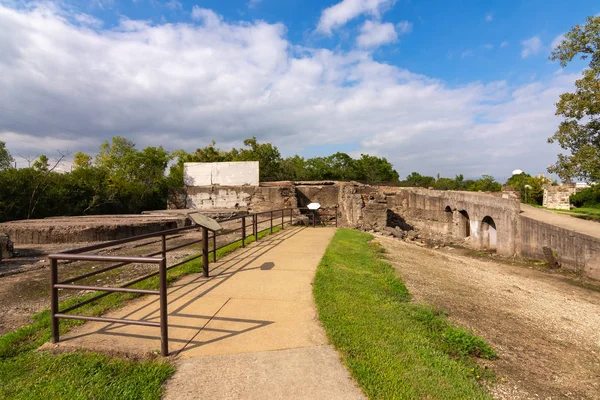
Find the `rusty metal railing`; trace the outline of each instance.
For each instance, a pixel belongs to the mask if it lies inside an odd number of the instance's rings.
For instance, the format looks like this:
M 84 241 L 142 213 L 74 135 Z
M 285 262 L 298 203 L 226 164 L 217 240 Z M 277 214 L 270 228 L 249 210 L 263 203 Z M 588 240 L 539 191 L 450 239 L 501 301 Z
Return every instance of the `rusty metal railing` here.
M 60 342 L 59 319 L 70 319 L 160 327 L 161 353 L 164 357 L 169 354 L 168 347 L 167 277 L 167 271 L 195 259 L 202 257 L 203 277 L 209 277 L 209 253 L 213 254 L 213 262 L 217 261 L 217 250 L 240 241 L 245 248 L 249 221 L 252 227 L 251 235 L 258 241 L 260 232 L 269 230 L 272 234 L 274 227 L 279 226 L 284 229 L 286 225 L 293 225 L 295 213 L 302 212 L 307 208 L 283 208 L 238 216 L 220 220 L 220 224 L 240 220 L 241 227 L 234 229 L 225 229 L 218 233 L 196 225 L 177 228 L 96 244 L 49 255 L 51 296 L 50 303 L 52 343 Z M 72 311 L 115 292 L 132 293 L 142 295 L 159 295 L 160 322 L 68 314 Z M 118 287 L 111 287 L 73 284 L 78 281 L 119 268 L 134 264 L 158 264 L 158 270 L 128 282 Z M 162 249 L 143 256 L 117 256 L 90 254 L 83 254 L 120 245 L 160 237 Z M 115 264 L 60 281 L 58 267 L 59 261 L 83 261 L 108 262 Z M 60 311 L 58 290 L 86 290 L 102 292 Z M 200 253 L 167 267 L 167 253 L 194 245 L 202 243 L 202 249 Z M 202 238 L 167 248 L 167 238 L 188 231 L 202 229 Z M 159 290 L 138 289 L 129 287 L 157 275 L 159 279 Z M 234 233 L 241 231 L 241 238 L 228 242 L 217 247 L 217 237 Z M 316 227 L 317 213 L 312 212 L 312 225 Z M 259 230 L 260 225 L 270 221 L 268 228 Z M 335 212 L 335 224 L 337 227 L 337 206 Z M 156 242 L 151 242 L 139 245 L 145 246 Z

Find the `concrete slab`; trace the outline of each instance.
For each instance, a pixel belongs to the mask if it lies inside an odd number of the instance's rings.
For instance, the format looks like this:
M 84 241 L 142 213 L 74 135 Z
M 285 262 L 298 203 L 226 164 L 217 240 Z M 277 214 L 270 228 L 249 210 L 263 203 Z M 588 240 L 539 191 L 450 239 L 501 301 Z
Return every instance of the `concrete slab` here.
M 207 355 L 245 353 L 313 346 L 327 344 L 327 339 L 317 320 L 318 316 L 312 300 L 302 301 L 287 301 L 256 299 L 238 299 L 230 300 L 194 339 L 180 354 L 184 357 L 195 357 Z
M 177 372 L 165 387 L 165 400 L 199 399 L 246 399 L 253 400 L 276 399 L 345 399 L 349 400 L 366 398 L 355 384 L 341 363 L 336 352 L 329 345 L 313 347 L 232 355 L 201 357 L 182 360 L 177 364 Z

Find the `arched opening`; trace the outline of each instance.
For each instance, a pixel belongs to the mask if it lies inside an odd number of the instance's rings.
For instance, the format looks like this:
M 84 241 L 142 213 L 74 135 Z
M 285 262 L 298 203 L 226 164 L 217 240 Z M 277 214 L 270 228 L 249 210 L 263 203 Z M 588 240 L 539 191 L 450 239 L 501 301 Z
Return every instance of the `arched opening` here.
M 470 220 L 469 215 L 466 210 L 462 210 L 459 212 L 458 235 L 461 237 L 471 237 Z
M 497 234 L 495 221 L 489 216 L 483 218 L 481 225 L 481 234 L 482 246 L 486 248 L 492 249 L 496 249 L 497 238 Z
M 451 207 L 450 206 L 446 206 L 444 212 L 445 210 L 445 214 L 446 222 L 448 223 L 452 223 L 453 221 L 453 212 Z

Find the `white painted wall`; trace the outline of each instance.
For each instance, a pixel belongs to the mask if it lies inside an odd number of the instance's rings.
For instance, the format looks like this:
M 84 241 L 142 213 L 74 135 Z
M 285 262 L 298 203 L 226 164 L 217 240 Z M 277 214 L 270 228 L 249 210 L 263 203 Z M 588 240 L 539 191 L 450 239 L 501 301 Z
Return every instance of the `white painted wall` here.
M 184 163 L 184 186 L 209 186 L 213 185 L 230 186 L 259 186 L 259 161 L 251 161 L 249 162 L 230 162 L 208 163 Z

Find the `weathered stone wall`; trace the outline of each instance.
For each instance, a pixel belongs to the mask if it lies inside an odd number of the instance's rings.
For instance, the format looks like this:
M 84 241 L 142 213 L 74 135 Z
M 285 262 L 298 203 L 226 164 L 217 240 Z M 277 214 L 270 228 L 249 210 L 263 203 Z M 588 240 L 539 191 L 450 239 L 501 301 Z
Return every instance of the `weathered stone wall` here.
M 2 261 L 2 259 L 7 259 L 13 257 L 14 247 L 13 248 L 13 243 L 10 239 L 8 235 L 4 233 L 0 233 L 0 261 Z
M 0 224 L 0 232 L 8 235 L 15 244 L 40 244 L 92 242 L 114 240 L 185 226 L 188 222 L 184 215 L 167 217 L 163 216 L 121 215 L 117 216 L 67 217 L 32 220 L 13 221 Z
M 596 238 L 525 217 L 520 215 L 519 222 L 519 231 L 516 250 L 521 256 L 540 259 L 544 259 L 543 247 L 549 247 L 556 254 L 558 262 L 564 267 L 571 268 L 581 271 L 587 276 L 596 279 L 600 279 L 600 241 Z
M 206 210 L 217 209 L 242 209 L 250 211 L 263 211 L 273 209 L 292 207 L 296 207 L 297 202 L 294 187 L 291 185 L 284 185 L 280 186 L 265 187 L 241 186 L 215 186 L 193 187 L 186 188 L 185 192 L 180 192 L 179 197 L 177 201 L 172 200 L 169 204 L 182 203 L 183 196 L 185 199 L 185 208 L 190 209 Z
M 520 211 L 519 201 L 501 198 L 483 193 L 432 190 L 417 188 L 379 187 L 378 192 L 386 196 L 387 207 L 395 219 L 407 225 L 403 229 L 407 230 L 413 227 L 421 231 L 432 232 L 448 239 L 455 239 L 466 240 L 473 248 L 495 248 L 499 254 L 510 255 L 514 254 L 518 215 Z
M 298 202 L 298 207 L 305 207 L 309 204 L 315 202 L 321 204 L 321 207 L 327 209 L 337 207 L 340 187 L 336 182 L 320 182 L 307 184 L 303 182 L 299 182 L 295 184 L 296 195 Z
M 547 208 L 563 210 L 570 210 L 570 196 L 576 192 L 576 188 L 574 184 L 567 184 L 565 185 L 544 185 L 543 190 L 543 206 Z

